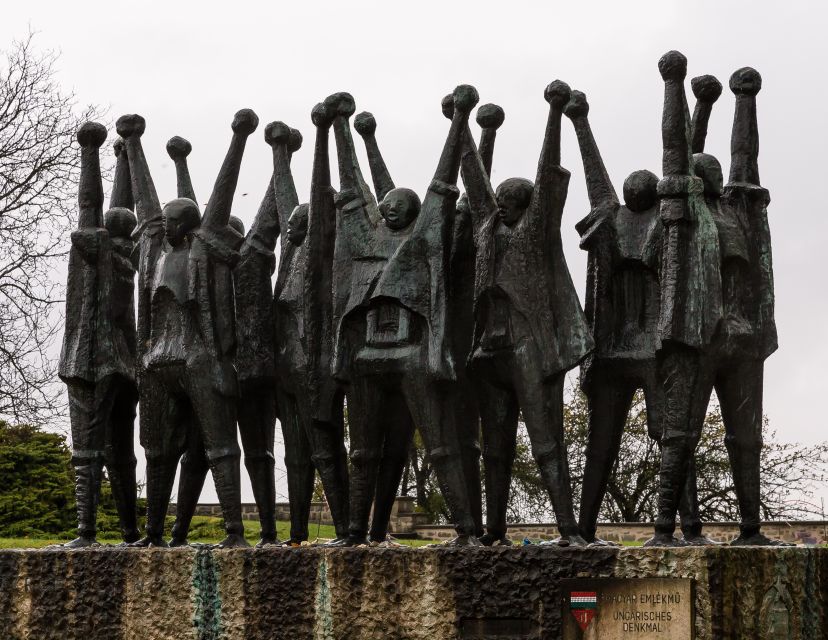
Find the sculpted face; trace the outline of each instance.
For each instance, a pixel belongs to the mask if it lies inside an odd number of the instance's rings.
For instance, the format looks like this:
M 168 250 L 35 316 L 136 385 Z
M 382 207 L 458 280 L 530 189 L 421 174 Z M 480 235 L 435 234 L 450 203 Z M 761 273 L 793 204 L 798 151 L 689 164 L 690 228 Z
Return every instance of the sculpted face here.
M 115 207 L 108 210 L 104 217 L 104 225 L 109 234 L 111 240 L 116 252 L 128 258 L 133 250 L 133 243 L 131 235 L 137 225 L 137 221 L 135 215 L 131 210 L 120 207 Z
M 290 243 L 296 246 L 300 246 L 304 240 L 307 232 L 308 224 L 308 204 L 301 204 L 294 209 L 289 218 L 287 224 L 287 236 Z
M 658 179 L 656 175 L 649 171 L 645 170 L 639 170 L 630 174 L 625 181 L 623 187 L 623 193 L 625 204 L 630 211 L 637 212 L 643 212 L 652 208 L 657 202 L 657 187 Z
M 397 230 L 403 229 L 410 225 L 416 218 L 419 213 L 421 204 L 418 196 L 412 190 L 404 188 L 395 188 L 388 193 L 379 205 L 380 212 L 384 219 L 386 224 L 390 229 Z
M 177 198 L 167 203 L 163 210 L 163 220 L 166 238 L 170 245 L 175 246 L 179 246 L 188 233 L 196 228 L 200 225 L 200 212 L 197 205 L 193 201 L 186 198 Z
M 530 204 L 534 186 L 531 181 L 521 178 L 511 178 L 501 183 L 496 192 L 496 199 L 498 207 L 498 216 L 505 225 L 510 227 L 519 221 Z
M 698 153 L 693 156 L 694 170 L 697 176 L 703 179 L 705 197 L 717 197 L 721 196 L 723 189 L 723 176 L 721 166 L 717 159 L 712 155 L 704 153 Z

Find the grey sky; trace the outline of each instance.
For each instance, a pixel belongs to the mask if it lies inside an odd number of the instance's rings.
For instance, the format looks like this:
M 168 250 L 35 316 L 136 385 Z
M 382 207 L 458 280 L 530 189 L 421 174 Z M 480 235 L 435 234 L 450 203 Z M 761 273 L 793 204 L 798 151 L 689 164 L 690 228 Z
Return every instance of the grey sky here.
M 84 101 L 110 106 L 112 119 L 126 112 L 141 113 L 148 121 L 143 143 L 162 202 L 175 194 L 175 177 L 163 145 L 174 134 L 192 141 L 191 170 L 199 201 L 205 204 L 230 137 L 229 124 L 236 109 L 250 106 L 262 122 L 248 144 L 233 210 L 249 225 L 263 195 L 271 168 L 270 150 L 261 137 L 265 123 L 280 119 L 304 132 L 307 144 L 292 160 L 300 198 L 307 199 L 312 151 L 311 107 L 333 91 L 347 90 L 354 95 L 358 110 L 372 110 L 378 121 L 377 137 L 396 183 L 424 191 L 432 174 L 449 124 L 440 113 L 440 99 L 460 82 L 476 85 L 484 102 L 498 102 L 507 114 L 496 145 L 493 182 L 512 176 L 534 177 L 547 111 L 542 89 L 557 77 L 588 94 L 592 127 L 617 191 L 630 171 L 644 167 L 661 174 L 660 116 L 663 86 L 655 63 L 668 49 L 680 49 L 689 59 L 689 77 L 710 72 L 726 85 L 731 71 L 750 64 L 761 72 L 764 86 L 758 97 L 761 182 L 771 191 L 770 221 L 773 240 L 780 350 L 766 364 L 765 409 L 780 439 L 810 442 L 825 439 L 824 400 L 828 343 L 825 339 L 828 212 L 813 199 L 821 194 L 828 128 L 824 114 L 826 45 L 824 2 L 784 2 L 542 2 L 327 2 L 109 2 L 38 2 L 6 6 L 0 29 L 0 47 L 34 29 L 38 48 L 60 48 L 60 80 Z M 582 293 L 586 254 L 579 250 L 574 225 L 588 210 L 581 162 L 573 130 L 565 121 L 562 162 L 573 174 L 563 221 L 565 251 L 574 278 Z M 726 88 L 711 117 L 707 150 L 719 157 L 727 172 L 734 97 Z M 202 498 L 216 498 L 211 488 Z

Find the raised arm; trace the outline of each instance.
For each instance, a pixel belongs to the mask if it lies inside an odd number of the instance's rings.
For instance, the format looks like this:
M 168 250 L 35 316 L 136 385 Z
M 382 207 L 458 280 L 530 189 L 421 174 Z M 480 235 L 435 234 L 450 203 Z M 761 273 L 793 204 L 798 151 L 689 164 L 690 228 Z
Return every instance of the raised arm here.
M 532 199 L 527 214 L 532 219 L 545 225 L 547 229 L 559 228 L 568 186 L 569 173 L 560 166 L 561 154 L 560 149 L 561 123 L 563 108 L 571 97 L 570 86 L 559 80 L 555 80 L 546 87 L 544 97 L 549 105 L 549 111 L 543 144 L 539 161 Z
M 731 163 L 729 181 L 733 183 L 747 183 L 759 186 L 760 182 L 758 166 L 759 141 L 756 106 L 756 96 L 761 88 L 761 76 L 754 68 L 744 67 L 733 73 L 729 81 L 730 88 L 736 97 L 735 113 L 731 139 Z
M 474 228 L 478 228 L 491 215 L 497 210 L 496 198 L 490 182 L 489 176 L 474 140 L 467 122 L 464 128 L 461 156 L 461 168 L 463 181 Z M 443 115 L 453 120 L 454 112 L 454 97 L 452 93 L 443 98 L 441 104 Z
M 241 251 L 243 255 L 249 247 L 263 253 L 271 254 L 275 251 L 276 243 L 280 233 L 280 225 L 274 190 L 272 175 L 268 180 L 266 191 L 252 224 L 245 238 L 245 242 Z
M 308 383 L 314 419 L 329 421 L 331 408 L 327 400 L 334 390 L 325 388 L 334 383 L 330 376 L 333 321 L 333 265 L 336 231 L 336 209 L 331 178 L 329 151 L 329 136 L 334 114 L 321 102 L 312 109 L 311 118 L 316 128 L 307 232 L 304 242 L 306 246 L 304 306 L 305 333 L 307 337 L 310 374 Z
M 712 75 L 697 76 L 691 80 L 691 88 L 697 100 L 692 119 L 691 132 L 692 130 L 691 150 L 692 154 L 704 152 L 709 120 L 713 105 L 721 95 L 722 89 L 721 83 Z
M 76 136 L 81 149 L 81 167 L 78 196 L 78 229 L 95 228 L 103 227 L 103 204 L 104 198 L 101 175 L 99 155 L 99 150 L 107 135 L 106 128 L 98 122 L 87 122 L 79 128 Z
M 394 184 L 378 146 L 375 135 L 376 123 L 374 116 L 368 112 L 362 112 L 354 118 L 354 127 L 359 135 L 363 138 L 368 158 L 370 170 L 377 200 L 381 202 L 388 192 L 395 188 Z
M 327 207 L 333 203 L 329 151 L 329 134 L 334 118 L 329 109 L 324 103 L 319 103 L 313 109 L 311 115 L 312 122 L 316 128 L 316 133 L 311 182 L 311 195 L 309 216 L 313 214 L 314 204 Z M 331 230 L 336 225 L 329 225 Z
M 179 136 L 174 136 L 166 143 L 166 149 L 169 156 L 173 161 L 175 166 L 177 182 L 177 197 L 182 198 L 187 198 L 198 203 L 193 187 L 187 163 L 187 156 L 192 152 L 192 146 L 190 142 Z
M 113 148 L 116 159 L 116 164 L 115 173 L 110 200 L 109 208 L 121 207 L 133 210 L 134 204 L 132 193 L 131 179 L 129 163 L 124 142 L 120 137 L 114 141 Z
M 152 179 L 140 139 L 145 129 L 145 119 L 138 114 L 129 114 L 119 118 L 116 123 L 116 131 L 124 140 L 129 163 L 132 191 L 135 202 L 135 211 L 138 223 L 135 234 L 136 238 L 148 227 L 160 227 L 161 223 L 162 212 L 154 183 Z
M 576 224 L 576 229 L 581 237 L 580 247 L 589 250 L 596 246 L 607 246 L 607 241 L 612 241 L 615 237 L 612 231 L 613 216 L 619 205 L 618 197 L 609 177 L 588 120 L 589 106 L 585 94 L 579 91 L 572 91 L 569 101 L 564 108 L 564 113 L 572 121 L 578 141 L 583 163 L 588 195 L 591 209 L 588 215 Z M 590 318 L 590 311 L 588 307 L 587 314 Z M 588 299 L 587 307 L 591 305 Z
M 578 141 L 583 163 L 590 206 L 594 209 L 600 205 L 609 202 L 618 204 L 619 200 L 603 161 L 588 120 L 589 106 L 585 94 L 579 91 L 572 91 L 570 99 L 564 108 L 565 115 L 572 121 Z
M 381 217 L 374 197 L 364 179 L 358 161 L 348 119 L 355 111 L 355 104 L 352 96 L 344 91 L 330 96 L 323 102 L 334 114 L 333 126 L 336 143 L 340 184 L 340 194 L 339 199 L 357 198 L 361 199 L 370 223 L 375 226 L 379 223 Z
M 468 128 L 468 122 L 471 109 L 479 102 L 479 96 L 475 88 L 470 85 L 460 85 L 453 91 L 453 103 L 454 107 L 450 129 L 448 134 L 434 175 L 433 182 L 438 182 L 449 185 L 456 185 L 459 176 L 465 133 Z
M 689 133 L 690 121 L 684 86 L 687 64 L 686 56 L 677 51 L 669 51 L 659 60 L 658 67 L 664 81 L 664 100 L 662 120 L 662 137 L 663 149 L 662 172 L 665 177 L 690 175 L 691 161 L 690 138 Z
M 281 121 L 269 123 L 265 129 L 265 140 L 272 147 L 273 166 L 272 182 L 280 229 L 286 230 L 288 219 L 299 202 L 290 166 L 292 129 Z
M 479 149 L 480 155 L 487 175 L 491 176 L 494 149 L 497 131 L 503 123 L 505 119 L 505 114 L 503 110 L 500 106 L 490 103 L 479 107 L 476 116 L 476 120 L 481 129 L 481 133 Z
M 233 134 L 229 148 L 219 172 L 202 219 L 202 227 L 215 229 L 227 227 L 229 221 L 233 198 L 236 189 L 241 162 L 247 139 L 258 126 L 258 117 L 251 109 L 242 109 L 235 114 L 231 127 Z

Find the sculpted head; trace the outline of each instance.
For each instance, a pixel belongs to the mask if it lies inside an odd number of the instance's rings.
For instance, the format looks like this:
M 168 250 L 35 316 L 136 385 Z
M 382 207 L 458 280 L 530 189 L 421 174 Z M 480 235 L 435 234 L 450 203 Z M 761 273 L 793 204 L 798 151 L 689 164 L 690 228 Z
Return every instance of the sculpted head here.
M 165 204 L 162 213 L 166 239 L 173 246 L 178 246 L 188 234 L 200 225 L 201 218 L 199 209 L 197 204 L 188 198 L 177 198 Z
M 229 221 L 228 225 L 242 236 L 246 235 L 245 234 L 245 229 L 244 224 L 242 220 L 236 216 L 231 215 Z
M 657 194 L 657 189 L 658 179 L 655 174 L 647 170 L 638 170 L 631 173 L 626 179 L 623 186 L 623 195 L 626 207 L 631 211 L 636 213 L 647 211 L 656 205 L 658 199 Z
M 287 237 L 289 242 L 296 246 L 300 246 L 303 242 L 306 236 L 308 227 L 308 219 L 309 205 L 306 202 L 295 207 L 288 220 L 287 225 Z
M 693 164 L 695 175 L 703 179 L 705 196 L 712 198 L 721 196 L 723 189 L 723 177 L 721 165 L 715 157 L 709 154 L 703 153 L 698 153 L 693 155 Z
M 502 222 L 507 226 L 513 226 L 523 215 L 531 202 L 534 186 L 531 181 L 523 178 L 511 178 L 502 182 L 498 187 L 495 195 L 498 207 L 498 214 Z
M 420 211 L 421 203 L 419 198 L 415 192 L 410 189 L 404 188 L 394 188 L 383 199 L 379 206 L 380 212 L 387 226 L 393 230 L 400 230 L 405 228 L 411 224 L 416 218 Z
M 104 225 L 117 252 L 128 257 L 131 252 L 133 245 L 131 235 L 137 225 L 137 220 L 135 214 L 129 209 L 121 207 L 113 207 L 106 212 L 104 218 Z

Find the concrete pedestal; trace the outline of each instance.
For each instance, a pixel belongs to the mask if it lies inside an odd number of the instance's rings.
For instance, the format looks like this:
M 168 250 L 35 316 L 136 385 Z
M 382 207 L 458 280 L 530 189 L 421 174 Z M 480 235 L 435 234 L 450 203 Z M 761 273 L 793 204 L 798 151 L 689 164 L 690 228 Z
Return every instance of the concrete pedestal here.
M 316 548 L 244 550 L 174 549 L 141 550 L 103 547 L 85 550 L 0 550 L 0 639 L 125 640 L 221 639 L 410 640 L 560 638 L 565 599 L 561 580 L 568 578 L 633 578 L 652 577 L 693 578 L 696 639 L 828 638 L 828 547 L 774 549 L 716 547 L 667 550 L 632 548 L 569 549 L 531 546 L 488 549 L 357 549 L 325 550 Z

